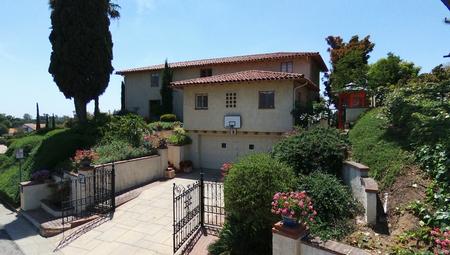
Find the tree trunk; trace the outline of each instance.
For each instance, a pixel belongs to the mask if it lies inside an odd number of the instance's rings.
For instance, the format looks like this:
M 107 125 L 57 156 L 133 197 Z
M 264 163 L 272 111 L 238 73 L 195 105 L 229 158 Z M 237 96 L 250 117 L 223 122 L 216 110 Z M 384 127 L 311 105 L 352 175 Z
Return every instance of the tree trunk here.
M 87 118 L 86 103 L 82 100 L 78 98 L 74 98 L 75 111 L 76 111 L 77 118 L 80 123 L 85 123 L 87 122 Z
M 99 104 L 99 97 L 96 97 L 95 100 L 95 106 L 94 113 L 94 117 L 98 117 L 100 113 Z

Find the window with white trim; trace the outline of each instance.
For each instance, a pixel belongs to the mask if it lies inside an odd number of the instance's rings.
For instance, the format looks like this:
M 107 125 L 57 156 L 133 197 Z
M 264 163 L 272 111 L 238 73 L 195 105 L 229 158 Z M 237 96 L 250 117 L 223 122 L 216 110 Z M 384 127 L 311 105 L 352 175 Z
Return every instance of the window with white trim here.
M 293 62 L 291 61 L 287 62 L 282 62 L 281 65 L 281 72 L 285 72 L 292 73 L 293 71 Z
M 195 97 L 195 109 L 202 110 L 208 109 L 208 95 L 206 94 L 196 94 Z
M 274 101 L 274 91 L 260 91 L 259 94 L 259 109 L 273 109 L 275 108 Z

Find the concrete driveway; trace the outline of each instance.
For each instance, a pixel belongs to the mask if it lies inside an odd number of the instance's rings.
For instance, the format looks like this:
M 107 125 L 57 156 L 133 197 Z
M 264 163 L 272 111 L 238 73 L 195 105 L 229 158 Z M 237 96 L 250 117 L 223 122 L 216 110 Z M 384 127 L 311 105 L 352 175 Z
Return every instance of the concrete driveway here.
M 146 186 L 144 191 L 136 198 L 128 202 L 117 208 L 111 219 L 105 219 L 101 222 L 93 222 L 74 230 L 68 231 L 65 233 L 52 238 L 55 243 L 60 245 L 59 251 L 65 254 L 73 254 L 77 255 L 88 254 L 106 254 L 110 255 L 121 254 L 173 254 L 172 241 L 172 235 L 173 231 L 172 222 L 172 191 L 173 183 L 180 184 L 185 186 L 194 182 L 199 177 L 198 172 L 190 174 L 170 180 L 155 182 Z M 209 173 L 208 178 L 211 179 L 216 174 Z M 61 239 L 66 241 L 61 243 Z

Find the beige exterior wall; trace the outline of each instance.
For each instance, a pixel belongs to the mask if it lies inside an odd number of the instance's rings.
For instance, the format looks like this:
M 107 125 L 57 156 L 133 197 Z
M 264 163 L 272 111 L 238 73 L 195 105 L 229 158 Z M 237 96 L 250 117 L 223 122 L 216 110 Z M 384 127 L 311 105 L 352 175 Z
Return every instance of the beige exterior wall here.
M 244 134 L 240 133 L 233 135 L 228 132 L 212 133 L 213 132 L 203 133 L 204 132 L 196 133 L 190 132 L 189 135 L 192 139 L 192 143 L 189 148 L 189 152 L 186 157 L 193 161 L 194 168 L 213 169 L 219 169 L 223 163 L 236 162 L 239 158 L 249 154 L 263 152 L 270 152 L 274 144 L 278 142 L 282 137 L 279 135 L 272 135 L 260 134 L 256 135 L 253 133 Z M 250 149 L 249 145 L 253 145 L 253 149 Z M 224 149 L 221 144 L 226 144 Z
M 184 92 L 184 105 L 183 110 L 186 117 L 184 120 L 184 127 L 188 130 L 205 130 L 228 131 L 224 126 L 224 116 L 229 115 L 241 115 L 241 128 L 237 131 L 260 132 L 283 132 L 290 131 L 293 126 L 293 119 L 291 113 L 294 101 L 293 89 L 294 85 L 294 81 L 261 81 L 259 82 L 253 82 L 213 85 L 185 87 Z M 259 91 L 275 91 L 275 109 L 259 109 Z M 208 94 L 208 110 L 195 110 L 195 94 Z M 236 108 L 226 108 L 225 96 L 229 92 L 236 93 L 237 99 L 237 103 Z
M 178 68 L 174 70 L 173 80 L 176 81 L 196 78 L 200 77 L 200 70 L 204 68 L 211 68 L 213 75 L 243 71 L 248 70 L 281 71 L 281 62 L 293 62 L 293 71 L 296 73 L 302 73 L 307 78 L 319 85 L 319 79 L 320 71 L 318 65 L 314 62 L 312 58 L 306 57 L 301 58 L 268 61 L 263 61 L 215 65 L 204 67 L 198 67 Z M 161 100 L 160 87 L 150 87 L 152 73 L 160 73 L 160 86 L 161 82 L 162 71 L 139 72 L 126 74 L 124 79 L 125 83 L 125 101 L 126 109 L 130 111 L 135 111 L 142 116 L 149 117 L 149 100 Z M 180 120 L 183 120 L 183 90 L 174 90 L 174 112 Z

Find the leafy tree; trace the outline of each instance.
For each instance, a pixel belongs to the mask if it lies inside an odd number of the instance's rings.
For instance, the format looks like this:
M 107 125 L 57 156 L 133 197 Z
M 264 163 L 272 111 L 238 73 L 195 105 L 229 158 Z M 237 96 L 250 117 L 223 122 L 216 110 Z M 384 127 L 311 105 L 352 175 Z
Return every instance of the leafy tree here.
M 369 54 L 374 48 L 375 44 L 370 41 L 370 35 L 360 40 L 358 36 L 356 35 L 350 39 L 348 43 L 344 42 L 342 38 L 338 36 L 327 36 L 326 41 L 329 46 L 328 51 L 330 54 L 330 60 L 332 67 L 330 72 L 324 75 L 325 95 L 329 97 L 330 102 L 335 103 L 335 97 L 333 93 L 341 89 L 346 85 L 352 82 L 364 87 L 366 84 Z
M 400 58 L 392 53 L 388 53 L 387 57 L 379 59 L 378 61 L 370 65 L 367 73 L 368 79 L 368 86 L 371 92 L 376 98 L 378 104 L 382 103 L 385 97 L 386 92 L 390 86 L 404 85 L 410 80 L 417 77 L 420 70 L 420 67 L 415 66 L 414 63 L 405 61 Z
M 0 135 L 2 135 L 8 133 L 8 128 L 4 123 L 0 123 Z
M 39 106 L 37 102 L 36 105 L 36 130 L 39 130 L 41 128 L 40 121 Z
M 162 114 L 166 114 L 174 112 L 173 111 L 173 92 L 171 87 L 170 86 L 171 81 L 172 83 L 173 73 L 173 72 L 170 67 L 166 59 L 165 64 L 165 65 L 162 76 L 162 85 L 160 93 L 161 94 L 162 104 Z
M 23 115 L 23 120 L 28 122 L 32 120 L 32 118 L 30 114 L 26 113 Z
M 110 0 L 100 0 L 96 1 L 86 0 L 50 0 L 52 30 L 49 38 L 52 45 L 51 62 L 49 67 L 49 71 L 60 90 L 66 98 L 74 100 L 75 109 L 77 117 L 82 124 L 87 120 L 86 104 L 103 93 L 108 85 L 113 68 L 111 62 L 113 57 L 112 48 L 113 46 L 111 34 L 109 30 L 110 18 L 119 18 L 118 5 L 110 2 Z
M 418 81 L 421 82 L 432 82 L 436 83 L 444 81 L 450 80 L 450 65 L 445 65 L 441 64 L 435 67 L 434 67 L 430 73 L 426 73 L 422 74 L 418 77 Z

